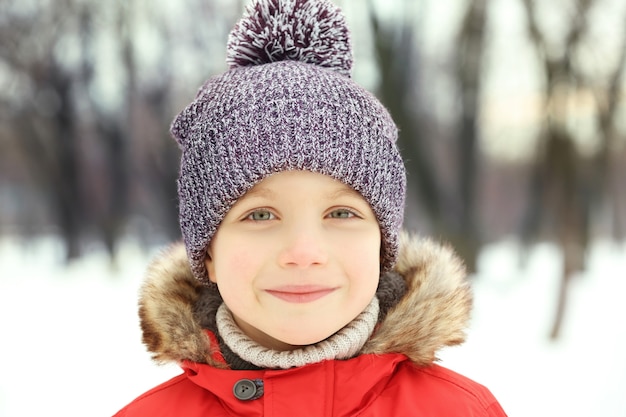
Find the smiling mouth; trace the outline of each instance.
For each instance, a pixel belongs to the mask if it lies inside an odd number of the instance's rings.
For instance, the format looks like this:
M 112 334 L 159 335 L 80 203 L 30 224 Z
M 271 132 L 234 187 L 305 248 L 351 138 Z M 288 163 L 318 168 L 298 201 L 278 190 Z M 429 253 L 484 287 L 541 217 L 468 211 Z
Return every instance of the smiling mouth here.
M 335 291 L 335 288 L 304 288 L 283 288 L 268 290 L 266 292 L 279 299 L 292 303 L 307 303 L 315 301 Z

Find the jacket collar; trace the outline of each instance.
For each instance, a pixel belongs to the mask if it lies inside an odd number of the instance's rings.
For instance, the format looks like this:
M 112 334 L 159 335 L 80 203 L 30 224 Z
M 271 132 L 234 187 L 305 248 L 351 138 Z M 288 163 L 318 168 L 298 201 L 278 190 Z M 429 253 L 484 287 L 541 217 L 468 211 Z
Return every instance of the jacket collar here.
M 468 323 L 472 304 L 472 295 L 463 264 L 450 248 L 404 233 L 400 237 L 400 248 L 398 260 L 394 269 L 405 281 L 408 290 L 399 301 L 386 315 L 373 335 L 360 352 L 380 355 L 388 353 L 398 353 L 406 355 L 415 365 L 424 366 L 432 364 L 441 348 L 462 343 L 465 338 L 465 329 Z M 198 283 L 191 273 L 184 246 L 179 242 L 168 249 L 151 264 L 140 293 L 140 307 L 139 312 L 144 342 L 156 361 L 163 362 L 198 362 L 221 368 L 227 367 L 216 355 L 219 348 L 205 330 L 207 318 L 201 318 L 195 313 L 198 304 L 220 302 L 220 298 L 207 294 L 218 290 Z
M 388 386 L 388 381 L 397 375 L 396 371 L 399 365 L 407 361 L 405 355 L 395 354 L 384 355 L 361 355 L 349 360 L 324 361 L 284 370 L 247 370 L 231 371 L 193 362 L 183 362 L 182 366 L 188 379 L 196 385 L 212 393 L 220 399 L 221 406 L 230 410 L 232 415 L 260 416 L 265 415 L 273 415 L 280 416 L 293 414 L 294 404 L 301 406 L 306 403 L 306 415 L 335 415 L 350 416 L 358 414 L 378 398 L 382 389 Z M 259 396 L 265 401 L 240 401 L 233 394 L 233 387 L 243 379 L 260 382 L 264 392 Z

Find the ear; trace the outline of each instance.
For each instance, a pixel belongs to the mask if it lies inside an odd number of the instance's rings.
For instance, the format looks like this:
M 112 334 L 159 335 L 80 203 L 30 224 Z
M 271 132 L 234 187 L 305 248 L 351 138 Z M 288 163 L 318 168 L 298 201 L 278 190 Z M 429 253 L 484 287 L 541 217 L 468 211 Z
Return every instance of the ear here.
M 215 264 L 215 263 L 212 258 L 212 256 L 209 250 L 205 259 L 205 266 L 207 270 L 208 277 L 211 282 L 216 283 Z

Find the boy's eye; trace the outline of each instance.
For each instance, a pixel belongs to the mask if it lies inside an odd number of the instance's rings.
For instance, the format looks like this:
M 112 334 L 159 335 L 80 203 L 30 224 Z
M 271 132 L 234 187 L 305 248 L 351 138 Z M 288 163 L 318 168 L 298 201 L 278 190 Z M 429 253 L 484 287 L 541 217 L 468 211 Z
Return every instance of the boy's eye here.
M 337 209 L 329 213 L 329 217 L 332 218 L 339 219 L 350 218 L 355 216 L 354 213 L 347 209 Z
M 271 220 L 275 218 L 275 217 L 270 211 L 261 209 L 260 210 L 256 210 L 251 213 L 247 216 L 247 219 L 255 221 L 262 221 Z

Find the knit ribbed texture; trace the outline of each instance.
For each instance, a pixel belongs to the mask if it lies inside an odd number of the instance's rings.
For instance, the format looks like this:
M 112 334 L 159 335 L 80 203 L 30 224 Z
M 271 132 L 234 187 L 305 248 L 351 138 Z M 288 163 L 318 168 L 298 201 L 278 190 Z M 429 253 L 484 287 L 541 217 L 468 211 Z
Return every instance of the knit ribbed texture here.
M 378 300 L 375 296 L 365 310 L 351 322 L 332 336 L 316 344 L 289 351 L 276 351 L 262 346 L 248 337 L 236 324 L 231 313 L 226 305 L 222 304 L 218 309 L 216 319 L 219 334 L 229 348 L 241 359 L 261 368 L 286 369 L 319 362 L 324 360 L 341 359 L 348 359 L 356 355 L 371 335 L 378 320 L 379 308 Z
M 405 192 L 405 169 L 396 145 L 397 129 L 387 110 L 373 95 L 359 86 L 348 76 L 349 64 L 343 49 L 349 45 L 344 19 L 329 15 L 340 11 L 334 7 L 319 8 L 330 3 L 325 0 L 256 0 L 246 20 L 254 18 L 254 22 L 240 22 L 231 36 L 231 63 L 241 59 L 241 64 L 260 63 L 252 66 L 235 66 L 225 73 L 208 80 L 199 91 L 195 100 L 174 119 L 170 131 L 182 150 L 178 187 L 180 224 L 192 271 L 201 282 L 208 283 L 205 261 L 207 248 L 220 223 L 234 203 L 258 182 L 275 173 L 288 170 L 304 170 L 328 175 L 352 187 L 368 201 L 378 220 L 382 238 L 381 270 L 391 270 L 397 255 L 398 235 L 403 219 Z M 256 60 L 254 50 L 269 50 L 270 45 L 286 54 L 271 53 L 265 64 Z M 333 67 L 332 36 L 342 45 L 340 67 Z M 280 56 L 284 59 L 306 58 L 306 62 L 288 60 L 273 62 Z M 244 45 L 249 36 L 254 48 Z M 324 18 L 325 24 L 316 24 L 315 20 Z M 320 63 L 310 57 L 322 57 Z

